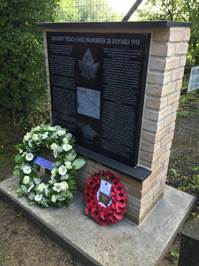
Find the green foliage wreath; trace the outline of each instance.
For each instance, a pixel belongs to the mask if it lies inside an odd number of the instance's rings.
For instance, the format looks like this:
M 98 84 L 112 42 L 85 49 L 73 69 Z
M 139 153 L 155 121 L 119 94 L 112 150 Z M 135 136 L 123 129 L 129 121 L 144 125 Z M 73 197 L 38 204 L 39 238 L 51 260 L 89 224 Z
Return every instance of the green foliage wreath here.
M 20 179 L 17 189 L 18 196 L 26 196 L 31 203 L 39 205 L 42 207 L 57 206 L 59 207 L 68 202 L 72 199 L 73 195 L 72 193 L 76 186 L 75 182 L 76 170 L 80 169 L 85 164 L 85 160 L 77 157 L 77 155 L 73 147 L 74 139 L 71 133 L 59 126 L 41 125 L 34 128 L 24 136 L 23 143 L 16 145 L 19 153 L 15 158 L 16 164 L 14 171 L 14 175 L 19 177 Z M 52 150 L 55 160 L 48 182 L 44 182 L 44 178 L 38 176 L 38 167 L 34 161 L 37 156 L 40 155 L 42 149 Z

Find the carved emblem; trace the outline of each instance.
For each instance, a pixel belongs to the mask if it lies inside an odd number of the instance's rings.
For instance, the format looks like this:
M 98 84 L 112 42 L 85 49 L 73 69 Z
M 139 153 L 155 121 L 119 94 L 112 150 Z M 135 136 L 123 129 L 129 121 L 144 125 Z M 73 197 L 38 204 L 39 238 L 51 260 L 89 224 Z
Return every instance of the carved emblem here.
M 78 60 L 80 71 L 81 69 L 81 75 L 86 78 L 89 79 L 94 79 L 98 70 L 99 64 L 100 63 L 95 63 L 93 57 L 89 48 L 88 48 L 85 53 L 82 60 Z

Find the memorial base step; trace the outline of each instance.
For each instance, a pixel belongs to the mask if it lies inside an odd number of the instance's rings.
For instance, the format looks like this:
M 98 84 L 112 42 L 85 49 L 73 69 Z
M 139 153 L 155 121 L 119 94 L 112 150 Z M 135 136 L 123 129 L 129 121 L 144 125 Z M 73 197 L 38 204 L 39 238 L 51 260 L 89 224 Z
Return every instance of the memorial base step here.
M 80 193 L 75 195 L 74 201 L 70 204 L 68 208 L 54 208 L 44 209 L 34 206 L 30 206 L 28 202 L 23 198 L 18 198 L 15 191 L 18 180 L 16 177 L 12 177 L 0 183 L 0 198 L 8 202 L 17 209 L 21 211 L 28 218 L 38 226 L 51 238 L 68 250 L 74 256 L 87 265 L 126 266 L 155 266 L 165 253 L 171 242 L 177 233 L 179 228 L 182 224 L 193 205 L 194 201 L 194 197 L 190 195 L 165 185 L 165 195 L 145 219 L 143 223 L 139 226 L 132 223 L 127 220 L 124 220 L 114 225 L 106 227 L 100 226 L 83 214 L 84 207 L 82 195 Z

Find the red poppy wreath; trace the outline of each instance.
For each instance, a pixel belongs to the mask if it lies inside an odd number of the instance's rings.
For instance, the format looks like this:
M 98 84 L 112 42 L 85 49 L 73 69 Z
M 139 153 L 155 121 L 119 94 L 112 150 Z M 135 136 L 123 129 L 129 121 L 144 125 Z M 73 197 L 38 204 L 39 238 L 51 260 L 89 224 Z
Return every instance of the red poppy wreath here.
M 85 204 L 86 202 L 85 213 L 86 215 L 90 215 L 98 224 L 103 225 L 113 224 L 122 219 L 124 215 L 127 208 L 127 194 L 123 185 L 120 181 L 119 178 L 109 171 L 100 171 L 91 176 L 86 183 L 84 194 Z

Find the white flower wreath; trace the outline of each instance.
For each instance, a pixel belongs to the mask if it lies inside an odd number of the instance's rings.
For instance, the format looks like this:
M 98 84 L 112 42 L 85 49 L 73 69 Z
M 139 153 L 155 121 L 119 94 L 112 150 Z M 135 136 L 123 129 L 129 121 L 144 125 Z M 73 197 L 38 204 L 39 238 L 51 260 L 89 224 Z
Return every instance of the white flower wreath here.
M 73 148 L 74 139 L 71 133 L 59 126 L 42 125 L 34 128 L 24 136 L 23 143 L 16 145 L 19 153 L 15 158 L 16 164 L 14 171 L 14 175 L 19 176 L 20 180 L 17 189 L 18 196 L 26 196 L 32 204 L 36 204 L 43 207 L 56 206 L 61 206 L 66 203 L 67 203 L 72 199 L 73 195 L 72 193 L 76 186 L 75 182 L 76 170 L 84 166 L 85 160 L 81 158 L 76 158 L 77 154 Z M 56 162 L 54 162 L 50 178 L 46 184 L 41 177 L 38 176 L 38 167 L 35 163 L 35 159 L 40 153 L 42 148 L 46 148 L 52 150 Z

